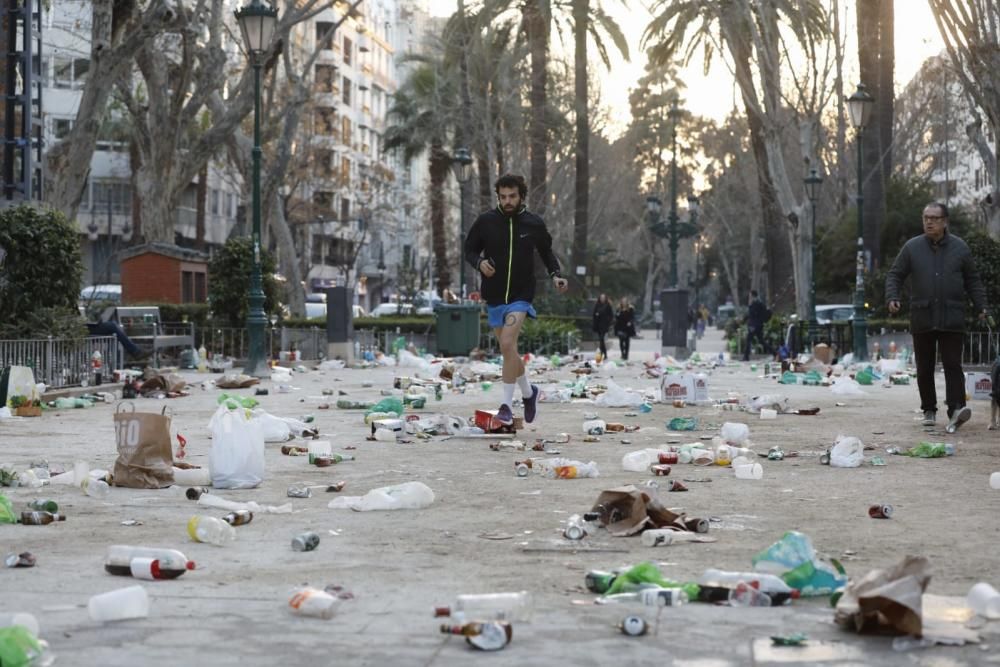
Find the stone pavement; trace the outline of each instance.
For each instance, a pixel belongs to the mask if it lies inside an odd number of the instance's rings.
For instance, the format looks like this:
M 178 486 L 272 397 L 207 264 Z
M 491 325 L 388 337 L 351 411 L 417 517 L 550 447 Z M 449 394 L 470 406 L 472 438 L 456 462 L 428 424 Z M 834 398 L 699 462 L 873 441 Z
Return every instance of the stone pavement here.
M 859 636 L 836 628 L 826 598 L 799 600 L 784 608 L 744 609 L 695 604 L 653 612 L 614 605 L 595 606 L 583 585 L 584 572 L 653 560 L 668 577 L 690 581 L 708 567 L 750 570 L 750 558 L 792 528 L 809 534 L 818 550 L 840 558 L 852 577 L 893 565 L 906 553 L 928 556 L 933 573 L 928 593 L 958 597 L 983 578 L 997 586 L 1000 493 L 988 489 L 988 473 L 1000 469 L 999 436 L 986 430 L 988 404 L 976 401 L 972 421 L 951 440 L 958 448 L 955 457 L 926 460 L 887 456 L 887 466 L 837 470 L 818 464 L 818 457 L 840 433 L 855 435 L 878 448 L 946 437 L 941 430 L 927 434 L 916 419 L 916 387 L 868 387 L 863 398 L 840 399 L 823 387 L 783 387 L 736 362 L 710 373 L 710 395 L 782 393 L 797 407 L 821 407 L 817 417 L 784 415 L 771 422 L 740 412 L 655 405 L 652 413 L 625 418 L 625 409 L 597 409 L 588 403 L 540 404 L 539 419 L 519 435 L 527 442 L 565 432 L 574 436 L 561 453 L 599 465 L 598 479 L 560 480 L 514 476 L 512 462 L 525 454 L 491 452 L 483 440 L 436 439 L 405 444 L 367 442 L 361 412 L 317 409 L 323 388 L 345 391 L 349 399 L 378 400 L 380 389 L 392 386 L 393 368 L 295 374 L 296 392 L 261 397 L 263 408 L 282 417 L 313 413 L 323 438 L 331 440 L 335 451 L 355 445 L 357 460 L 326 468 L 309 467 L 305 458 L 282 456 L 276 443 L 267 445 L 267 480 L 257 489 L 219 492 L 224 498 L 280 506 L 288 484 L 347 481 L 343 494 L 358 495 L 379 486 L 419 479 L 435 490 L 435 503 L 425 510 L 365 513 L 328 509 L 329 493 L 293 500 L 294 514 L 258 514 L 226 548 L 192 543 L 184 527 L 196 513 L 221 516 L 167 490 L 114 489 L 105 503 L 71 488 L 3 489 L 18 510 L 35 497 L 53 497 L 69 519 L 49 526 L 0 526 L 0 552 L 32 550 L 39 560 L 35 569 L 0 569 L 2 611 L 31 611 L 61 665 L 271 665 L 275 664 L 464 665 L 477 661 L 498 665 L 675 665 L 685 667 L 794 664 L 941 665 L 999 664 L 1000 622 L 981 627 L 982 644 L 894 653 L 890 638 Z M 621 470 L 621 456 L 628 451 L 712 435 L 724 421 L 746 422 L 759 452 L 776 443 L 801 456 L 764 464 L 762 481 L 737 481 L 728 468 L 675 466 L 674 476 L 695 480 L 686 494 L 663 494 L 665 502 L 694 516 L 717 517 L 710 533 L 718 542 L 649 549 L 633 538 L 612 538 L 602 531 L 575 544 L 560 537 L 568 515 L 589 509 L 601 490 L 650 478 Z M 42 418 L 0 422 L 0 461 L 21 468 L 41 457 L 70 468 L 77 458 L 108 469 L 116 457 L 111 405 L 82 410 L 48 411 Z M 150 618 L 103 625 L 90 621 L 85 607 L 89 596 L 137 583 L 103 572 L 105 547 L 117 543 L 173 547 L 198 563 L 198 568 L 173 581 L 144 582 L 152 600 Z M 512 644 L 497 654 L 474 653 L 461 638 L 440 635 L 431 607 L 450 604 L 458 593 L 529 590 L 535 603 L 532 622 L 515 624 Z M 195 386 L 188 397 L 165 401 L 138 399 L 137 410 L 158 411 L 166 405 L 174 416 L 173 430 L 185 435 L 191 462 L 208 464 L 208 424 L 218 392 Z M 285 605 L 295 586 L 340 584 L 355 594 L 330 621 L 290 616 Z M 591 378 L 641 389 L 657 386 L 641 369 L 659 345 L 654 331 L 633 342 L 632 364 Z M 496 408 L 501 388 L 484 391 L 475 385 L 423 410 L 469 416 L 476 407 Z M 599 443 L 582 443 L 580 423 L 589 410 L 608 420 L 641 424 L 640 432 L 604 436 Z M 626 638 L 613 627 L 627 612 L 639 612 L 655 625 L 645 638 Z M 768 636 L 802 631 L 810 636 L 811 649 L 770 649 Z M 701 430 L 683 438 L 664 429 L 666 420 L 683 415 L 699 417 Z M 314 552 L 292 552 L 289 540 L 306 529 L 321 533 L 322 542 Z M 889 522 L 868 519 L 867 506 L 875 501 L 892 503 L 897 513 Z M 710 328 L 700 346 L 706 354 L 722 348 L 720 333 Z M 561 382 L 574 376 L 562 369 L 544 376 Z M 211 376 L 184 373 L 193 384 Z

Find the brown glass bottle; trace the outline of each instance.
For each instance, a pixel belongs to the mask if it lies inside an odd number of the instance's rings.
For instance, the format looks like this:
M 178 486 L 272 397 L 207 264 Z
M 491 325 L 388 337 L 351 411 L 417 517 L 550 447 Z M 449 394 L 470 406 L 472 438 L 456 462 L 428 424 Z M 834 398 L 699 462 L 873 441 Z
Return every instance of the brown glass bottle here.
M 44 525 L 59 521 L 65 521 L 65 515 L 43 511 L 24 511 L 21 515 L 21 523 L 24 525 Z
M 223 520 L 233 526 L 245 525 L 251 522 L 253 518 L 253 513 L 248 510 L 240 510 L 231 512 L 224 516 Z

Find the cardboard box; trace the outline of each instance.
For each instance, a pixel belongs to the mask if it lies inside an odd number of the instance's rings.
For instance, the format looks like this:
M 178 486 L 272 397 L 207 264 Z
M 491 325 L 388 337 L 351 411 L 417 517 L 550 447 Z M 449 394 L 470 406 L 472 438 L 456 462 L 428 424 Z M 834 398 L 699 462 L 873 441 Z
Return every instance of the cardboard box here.
M 523 429 L 523 418 L 519 417 L 514 417 L 513 424 L 508 426 L 501 423 L 496 419 L 497 411 L 476 410 L 474 414 L 474 426 L 481 428 L 487 433 L 512 433 L 519 429 Z
M 812 357 L 826 365 L 830 365 L 832 358 L 832 349 L 826 344 L 820 343 L 814 346 L 812 355 Z
M 969 372 L 965 374 L 967 396 L 973 400 L 991 400 L 991 394 L 993 389 L 990 374 L 981 372 Z

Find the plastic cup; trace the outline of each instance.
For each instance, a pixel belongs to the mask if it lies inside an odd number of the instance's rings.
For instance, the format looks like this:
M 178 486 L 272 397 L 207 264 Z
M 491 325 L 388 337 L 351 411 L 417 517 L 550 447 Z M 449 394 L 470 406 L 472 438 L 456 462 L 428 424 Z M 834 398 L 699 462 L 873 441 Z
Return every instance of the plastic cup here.
M 970 590 L 967 596 L 967 604 L 975 613 L 988 619 L 1000 619 L 1000 593 L 994 587 L 985 582 L 981 582 L 974 585 Z
M 332 452 L 332 446 L 330 441 L 310 441 L 308 444 L 308 454 L 319 456 L 329 456 Z
M 742 465 L 752 465 L 753 461 L 745 456 L 738 456 L 732 459 L 731 465 L 734 469 Z
M 78 486 L 82 484 L 84 480 L 88 478 L 90 469 L 89 464 L 85 461 L 79 460 L 74 463 L 74 483 Z
M 376 441 L 385 442 L 396 442 L 397 438 L 396 436 L 396 432 L 388 429 L 380 429 L 375 430 L 374 438 Z
M 750 464 L 745 464 L 735 467 L 735 475 L 737 479 L 747 479 L 758 480 L 762 479 L 763 473 L 763 469 L 761 465 L 757 463 Z
M 150 604 L 148 595 L 144 587 L 136 585 L 93 596 L 88 602 L 88 611 L 92 621 L 105 622 L 148 617 Z
M 1000 490 L 1000 472 L 993 472 L 990 477 L 990 488 Z
M 771 420 L 776 419 L 777 415 L 777 411 L 773 409 L 765 408 L 760 409 L 760 420 Z
M 0 627 L 22 626 L 36 636 L 39 634 L 39 625 L 37 619 L 33 614 L 25 612 L 15 612 L 11 613 L 0 613 Z

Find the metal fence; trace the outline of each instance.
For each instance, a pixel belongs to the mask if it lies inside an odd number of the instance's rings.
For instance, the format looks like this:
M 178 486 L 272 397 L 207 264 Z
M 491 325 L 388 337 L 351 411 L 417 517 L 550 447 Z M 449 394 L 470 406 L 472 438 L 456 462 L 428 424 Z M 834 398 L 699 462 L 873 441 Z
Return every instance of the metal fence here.
M 95 351 L 101 352 L 103 369 L 106 378 L 115 369 L 121 368 L 123 364 L 123 353 L 115 336 L 102 336 L 76 339 L 56 339 L 0 340 L 0 367 L 13 366 L 27 366 L 32 368 L 36 382 L 44 382 L 48 388 L 60 388 L 70 386 L 79 386 L 84 380 L 91 381 L 93 371 L 92 358 Z
M 962 360 L 963 366 L 974 368 L 990 368 L 1000 353 L 1000 332 L 970 332 L 966 334 L 963 349 Z

